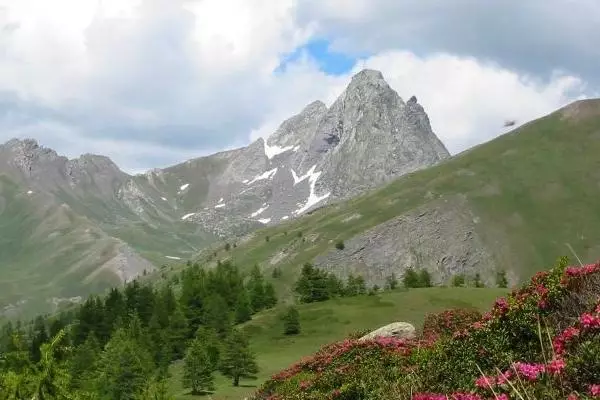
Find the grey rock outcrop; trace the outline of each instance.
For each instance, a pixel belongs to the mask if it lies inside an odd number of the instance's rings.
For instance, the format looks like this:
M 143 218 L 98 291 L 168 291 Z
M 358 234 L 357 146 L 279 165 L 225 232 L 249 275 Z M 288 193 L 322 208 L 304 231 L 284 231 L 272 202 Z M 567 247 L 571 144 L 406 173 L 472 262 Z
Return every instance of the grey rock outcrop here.
M 427 201 L 423 206 L 385 222 L 346 241 L 344 250 L 333 249 L 317 257 L 314 261 L 315 266 L 335 274 L 345 280 L 350 274 L 363 276 L 369 285 L 385 286 L 386 278 L 392 274 L 400 278 L 409 267 L 426 268 L 436 284 L 445 283 L 454 275 L 460 273 L 471 275 L 476 272 L 480 272 L 486 285 L 493 285 L 492 277 L 496 262 L 492 252 L 486 248 L 484 241 L 478 233 L 477 217 L 471 212 L 465 197 L 457 196 Z
M 390 337 L 398 339 L 411 339 L 415 338 L 416 334 L 416 329 L 412 324 L 405 322 L 395 322 L 382 327 L 381 327 L 358 339 L 360 341 L 365 341 L 380 338 Z

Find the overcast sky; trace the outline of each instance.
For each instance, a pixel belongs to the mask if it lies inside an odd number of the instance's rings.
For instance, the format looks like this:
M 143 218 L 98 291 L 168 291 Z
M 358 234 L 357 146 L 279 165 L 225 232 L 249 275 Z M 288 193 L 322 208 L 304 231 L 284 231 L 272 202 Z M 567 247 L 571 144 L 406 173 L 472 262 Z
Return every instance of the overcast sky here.
M 596 0 L 413 0 L 0 0 L 0 143 L 14 137 L 31 137 L 71 158 L 87 152 L 108 155 L 127 172 L 136 172 L 243 145 L 272 133 L 281 122 L 318 98 L 330 105 L 348 83 L 351 75 L 365 67 L 378 69 L 404 100 L 415 94 L 431 118 L 433 129 L 453 154 L 505 132 L 503 122 L 510 118 L 522 123 L 545 114 L 576 99 L 597 96 L 600 91 L 600 2 Z

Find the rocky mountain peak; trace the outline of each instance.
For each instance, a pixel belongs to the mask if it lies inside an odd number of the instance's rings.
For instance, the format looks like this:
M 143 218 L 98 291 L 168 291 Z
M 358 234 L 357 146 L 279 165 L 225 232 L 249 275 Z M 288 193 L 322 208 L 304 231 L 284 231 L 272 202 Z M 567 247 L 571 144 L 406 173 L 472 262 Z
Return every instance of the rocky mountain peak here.
M 359 85 L 369 83 L 373 84 L 374 83 L 384 83 L 386 86 L 387 84 L 381 72 L 377 70 L 365 68 L 357 73 L 351 78 L 350 87 L 354 85 Z

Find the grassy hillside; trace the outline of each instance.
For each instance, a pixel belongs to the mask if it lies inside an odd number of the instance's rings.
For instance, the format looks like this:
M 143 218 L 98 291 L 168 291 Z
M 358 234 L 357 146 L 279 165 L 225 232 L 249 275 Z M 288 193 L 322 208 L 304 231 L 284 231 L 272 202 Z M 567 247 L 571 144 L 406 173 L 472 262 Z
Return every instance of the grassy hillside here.
M 21 188 L 4 176 L 0 176 L 0 232 L 5 232 L 0 237 L 0 304 L 21 305 L 17 308 L 37 312 L 54 308 L 46 299 L 83 295 L 103 288 L 94 286 L 96 281 L 90 277 L 92 273 L 103 274 L 104 272 L 96 269 L 114 256 L 118 244 L 116 240 L 107 236 L 82 217 L 75 214 L 68 207 L 58 206 L 41 207 L 36 203 L 35 194 L 28 195 Z M 105 287 L 119 283 L 115 276 L 112 280 L 109 273 L 103 280 Z
M 508 270 L 513 282 L 525 280 L 561 255 L 570 254 L 570 245 L 583 261 L 591 261 L 600 255 L 600 159 L 600 99 L 576 103 L 545 117 L 527 124 L 506 135 L 476 147 L 434 167 L 402 177 L 381 189 L 343 203 L 322 208 L 303 218 L 259 231 L 227 252 L 220 247 L 215 258 L 213 248 L 200 254 L 201 261 L 230 258 L 242 265 L 260 264 L 267 270 L 279 266 L 283 271 L 280 287 L 281 294 L 289 293 L 290 285 L 298 275 L 302 264 L 332 250 L 336 241 L 349 239 L 394 218 L 438 202 L 461 198 L 475 217 L 477 234 L 481 237 L 497 268 Z M 430 242 L 414 245 L 436 247 L 433 237 Z
M 216 379 L 216 391 L 211 397 L 216 400 L 240 399 L 256 390 L 257 385 L 261 384 L 273 374 L 285 368 L 295 361 L 316 351 L 323 345 L 340 340 L 356 331 L 371 330 L 396 321 L 407 321 L 420 328 L 426 314 L 456 307 L 475 307 L 479 309 L 488 309 L 495 298 L 507 292 L 503 289 L 447 288 L 436 288 L 400 290 L 390 292 L 384 292 L 378 295 L 341 298 L 320 303 L 304 304 L 298 306 L 301 320 L 301 335 L 291 337 L 283 335 L 281 322 L 278 316 L 279 310 L 269 310 L 254 316 L 252 320 L 243 327 L 250 336 L 252 348 L 257 356 L 260 372 L 256 381 L 243 381 L 241 387 L 234 388 L 229 380 L 221 376 Z M 172 367 L 171 390 L 178 400 L 205 398 L 189 395 L 181 386 L 182 365 L 180 361 Z

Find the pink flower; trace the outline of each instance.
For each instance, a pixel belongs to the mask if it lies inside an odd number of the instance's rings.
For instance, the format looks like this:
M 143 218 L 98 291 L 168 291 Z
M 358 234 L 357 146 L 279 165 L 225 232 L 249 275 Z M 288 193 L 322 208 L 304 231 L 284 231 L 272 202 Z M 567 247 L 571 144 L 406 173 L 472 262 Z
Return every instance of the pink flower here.
M 503 385 L 507 383 L 508 381 L 513 375 L 511 370 L 507 370 L 499 375 L 496 379 L 496 383 L 499 385 Z
M 530 364 L 519 362 L 513 363 L 513 366 L 518 373 L 523 376 L 530 381 L 534 381 L 538 379 L 539 375 L 545 371 L 545 366 L 541 364 Z
M 596 328 L 600 327 L 600 318 L 589 313 L 585 313 L 580 316 L 580 322 L 585 328 L 589 329 Z
M 509 394 L 503 393 L 498 395 L 495 398 L 495 400 L 510 400 Z
M 589 386 L 589 392 L 592 396 L 596 397 L 600 397 L 600 384 L 593 384 Z
M 507 300 L 504 298 L 498 298 L 495 302 L 494 306 L 494 310 L 499 312 L 501 314 L 505 314 L 508 310 L 509 306 Z
M 475 385 L 478 387 L 487 389 L 496 385 L 496 380 L 494 377 L 482 376 L 475 380 Z
M 555 358 L 548 363 L 547 368 L 546 368 L 549 373 L 556 376 L 561 374 L 566 365 L 564 359 L 560 358 Z
M 579 400 L 579 396 L 576 394 L 573 393 L 571 394 L 567 397 L 567 400 Z

